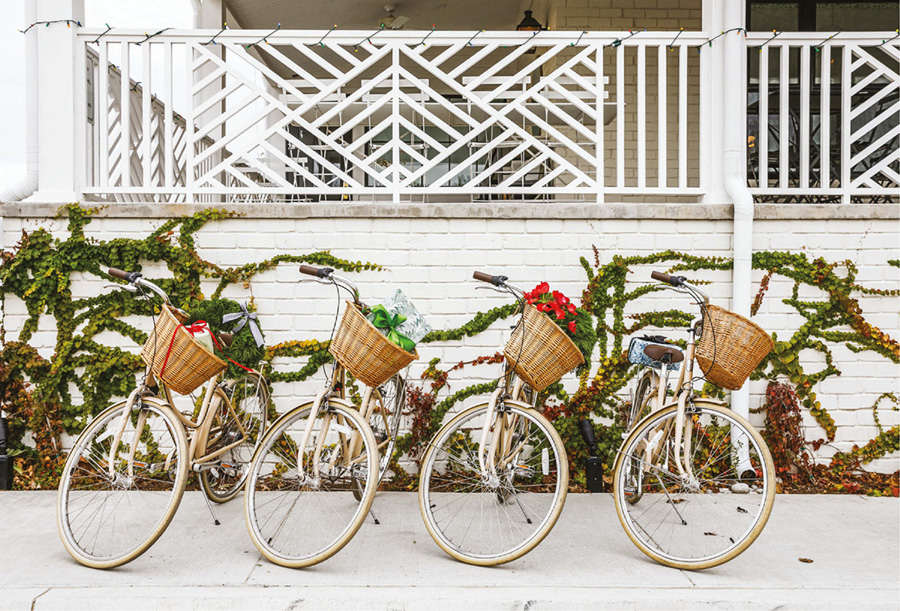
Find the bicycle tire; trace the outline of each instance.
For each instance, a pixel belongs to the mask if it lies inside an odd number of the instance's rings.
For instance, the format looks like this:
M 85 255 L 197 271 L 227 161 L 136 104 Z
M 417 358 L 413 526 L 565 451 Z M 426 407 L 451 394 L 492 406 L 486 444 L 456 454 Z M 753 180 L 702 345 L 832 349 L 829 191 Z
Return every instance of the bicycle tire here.
M 66 461 L 57 495 L 57 526 L 64 546 L 70 555 L 80 563 L 91 568 L 106 569 L 123 565 L 136 559 L 154 544 L 166 529 L 180 504 L 186 485 L 190 462 L 187 458 L 188 443 L 184 427 L 165 402 L 144 397 L 141 409 L 129 418 L 135 431 L 142 414 L 156 414 L 165 428 L 158 429 L 160 436 L 164 431 L 171 434 L 173 448 L 159 446 L 159 439 L 153 439 L 153 426 L 146 424 L 150 417 L 145 415 L 139 438 L 142 450 L 135 444 L 135 456 L 140 450 L 140 457 L 166 458 L 164 462 L 132 461 L 131 473 L 121 472 L 119 458 L 128 446 L 128 438 L 134 439 L 134 433 L 126 431 L 119 444 L 114 475 L 108 474 L 108 460 L 111 443 L 104 445 L 115 434 L 115 430 L 121 423 L 122 413 L 128 402 L 118 403 L 101 412 L 79 435 Z M 161 474 L 155 478 L 134 475 L 134 469 L 146 469 L 148 473 L 174 473 L 170 497 L 153 504 L 161 506 L 152 512 L 160 516 L 151 524 L 146 515 L 127 517 L 122 514 L 128 510 L 136 511 L 137 502 L 148 503 L 159 497 L 148 493 L 159 493 L 152 488 L 170 487 Z M 96 553 L 97 537 L 107 524 L 113 541 L 118 542 L 135 535 L 143 526 L 148 530 L 137 533 L 136 542 L 104 555 Z M 85 537 L 92 528 L 98 529 L 92 549 L 88 551 Z M 78 501 L 73 496 L 85 499 L 77 514 L 70 515 L 70 505 Z M 101 504 L 93 513 L 80 519 L 89 506 L 97 505 L 96 500 Z M 118 499 L 107 507 L 107 502 L 113 494 Z M 143 482 L 148 495 L 143 493 L 138 482 Z M 127 494 L 129 503 L 120 502 Z M 94 524 L 98 511 L 101 518 Z M 84 496 L 75 492 L 88 491 Z M 170 450 L 167 456 L 161 450 Z M 174 459 L 174 467 L 168 464 Z
M 772 458 L 761 436 L 747 421 L 723 406 L 703 401 L 696 401 L 689 415 L 692 433 L 696 427 L 699 437 L 716 445 L 704 447 L 702 443 L 692 443 L 691 466 L 698 455 L 705 460 L 696 470 L 702 477 L 682 481 L 673 470 L 674 458 L 670 453 L 674 443 L 665 429 L 674 425 L 678 405 L 670 405 L 649 415 L 640 422 L 623 443 L 614 471 L 614 497 L 618 518 L 631 541 L 645 554 L 661 564 L 685 570 L 700 570 L 720 565 L 737 557 L 753 543 L 762 531 L 771 513 L 775 495 L 775 472 Z M 748 451 L 751 463 L 756 460 L 754 477 L 748 479 L 735 468 L 718 471 L 714 456 L 732 461 L 735 451 L 729 445 L 735 428 L 751 441 Z M 643 496 L 639 504 L 627 502 L 625 480 L 634 461 L 645 463 L 653 475 L 645 476 Z M 689 539 L 691 546 L 704 550 L 690 557 L 683 552 L 674 552 L 671 547 Z M 671 536 L 667 538 L 669 550 L 662 550 L 664 537 L 658 533 L 663 526 L 670 527 Z M 705 505 L 714 509 L 706 519 L 696 517 Z M 649 462 L 640 457 L 641 452 L 653 455 Z M 646 442 L 653 439 L 662 443 L 659 448 Z M 721 420 L 728 424 L 727 433 L 719 426 Z M 722 548 L 711 553 L 706 551 L 717 545 Z M 654 465 L 661 460 L 665 469 Z M 658 485 L 651 481 L 655 475 Z

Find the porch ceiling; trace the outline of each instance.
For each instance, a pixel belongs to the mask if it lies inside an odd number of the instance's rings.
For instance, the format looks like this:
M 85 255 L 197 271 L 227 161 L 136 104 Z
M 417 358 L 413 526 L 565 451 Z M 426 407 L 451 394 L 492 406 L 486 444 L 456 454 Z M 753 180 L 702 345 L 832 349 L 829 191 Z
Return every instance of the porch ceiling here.
M 410 30 L 418 29 L 427 30 L 434 24 L 441 30 L 512 30 L 521 19 L 520 0 L 280 0 L 227 0 L 226 4 L 241 26 L 246 29 L 264 29 L 273 27 L 278 22 L 284 29 L 327 29 L 335 25 L 342 29 L 377 29 L 381 19 L 387 15 L 384 6 L 388 4 L 396 4 L 395 16 L 407 16 L 409 20 L 404 29 Z

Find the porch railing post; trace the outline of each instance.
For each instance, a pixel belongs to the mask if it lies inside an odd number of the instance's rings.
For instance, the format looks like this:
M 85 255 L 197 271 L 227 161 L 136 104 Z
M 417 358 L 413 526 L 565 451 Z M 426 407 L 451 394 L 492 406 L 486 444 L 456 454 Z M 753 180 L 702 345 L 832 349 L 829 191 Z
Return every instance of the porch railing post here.
M 37 56 L 39 173 L 38 190 L 27 200 L 54 203 L 76 202 L 82 199 L 81 189 L 84 183 L 83 166 L 86 151 L 84 139 L 86 99 L 84 48 L 79 48 L 75 24 L 54 23 L 47 27 L 34 27 L 37 38 Z M 67 19 L 84 22 L 84 0 L 43 0 L 37 4 L 37 22 Z

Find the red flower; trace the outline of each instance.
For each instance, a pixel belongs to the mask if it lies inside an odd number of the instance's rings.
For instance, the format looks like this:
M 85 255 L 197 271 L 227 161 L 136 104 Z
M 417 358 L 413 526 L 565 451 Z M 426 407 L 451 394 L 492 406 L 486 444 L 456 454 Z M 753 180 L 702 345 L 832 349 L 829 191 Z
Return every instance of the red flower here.
M 565 312 L 559 309 L 555 309 L 554 312 L 558 320 L 559 319 L 564 319 L 566 316 Z
M 576 332 L 576 321 L 573 320 L 568 323 L 568 329 L 570 333 L 574 335 Z
M 570 303 L 567 304 L 567 309 L 570 314 L 575 314 L 576 312 L 576 308 L 574 304 Z
M 567 297 L 560 292 L 558 291 L 553 291 L 552 294 L 555 300 L 556 300 L 562 305 L 566 304 L 569 301 Z
M 549 286 L 547 282 L 542 282 L 536 288 L 535 290 L 539 296 L 547 293 L 549 292 Z

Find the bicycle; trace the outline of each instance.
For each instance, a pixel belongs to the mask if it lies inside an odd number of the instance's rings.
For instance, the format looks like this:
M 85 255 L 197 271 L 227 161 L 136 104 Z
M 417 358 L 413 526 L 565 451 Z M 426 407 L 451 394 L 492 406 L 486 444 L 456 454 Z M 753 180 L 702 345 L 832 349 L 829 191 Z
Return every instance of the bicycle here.
M 174 344 L 180 322 L 186 321 L 186 313 L 173 307 L 167 295 L 155 284 L 143 278 L 141 274 L 110 268 L 107 273 L 128 283 L 114 286 L 150 299 L 144 288 L 161 298 L 160 314 L 142 354 L 149 354 L 144 377 L 128 398 L 105 409 L 87 426 L 74 443 L 63 470 L 57 496 L 57 524 L 63 544 L 71 556 L 85 566 L 104 569 L 124 565 L 147 551 L 166 529 L 178 507 L 191 472 L 197 472 L 206 498 L 219 503 L 232 499 L 241 491 L 247 476 L 246 465 L 266 425 L 269 390 L 261 373 L 252 369 L 242 379 L 219 381 L 225 366 L 218 358 L 206 352 L 205 362 L 194 361 L 187 368 L 197 367 L 192 379 L 207 383 L 199 406 L 185 414 L 174 407 L 172 390 L 185 391 L 185 380 L 170 378 L 169 369 L 157 376 L 155 366 L 162 360 L 156 342 Z M 165 365 L 176 371 L 179 357 L 204 348 L 196 347 L 183 352 L 179 343 L 178 354 Z M 230 334 L 220 334 L 220 341 L 230 345 Z
M 535 548 L 553 528 L 563 508 L 568 486 L 568 461 L 563 442 L 551 423 L 534 409 L 537 393 L 584 361 L 581 353 L 571 340 L 546 316 L 524 302 L 522 289 L 507 282 L 507 277 L 475 272 L 473 278 L 489 283 L 494 290 L 515 297 L 523 313 L 506 345 L 504 372 L 488 401 L 464 410 L 441 427 L 429 444 L 422 460 L 419 484 L 419 505 L 427 530 L 439 547 L 452 557 L 469 564 L 485 566 L 502 564 L 519 558 Z
M 272 562 L 290 568 L 308 567 L 326 560 L 342 549 L 358 531 L 370 511 L 376 490 L 388 467 L 399 427 L 406 385 L 397 372 L 418 357 L 392 343 L 364 318 L 357 288 L 351 281 L 335 274 L 333 269 L 302 265 L 300 271 L 349 294 L 341 323 L 333 335 L 329 349 L 336 361 L 323 389 L 312 400 L 288 411 L 273 424 L 263 438 L 252 460 L 245 498 L 245 516 L 251 539 L 262 554 Z M 346 396 L 346 375 L 348 371 L 367 386 L 359 410 Z
M 682 277 L 653 272 L 651 276 L 665 287 L 692 297 L 701 310 L 689 327 L 685 352 L 676 346 L 652 342 L 642 348 L 643 355 L 661 370 L 639 377 L 630 415 L 629 430 L 618 454 L 613 477 L 615 505 L 620 522 L 633 543 L 648 556 L 665 565 L 690 570 L 710 568 L 731 560 L 747 549 L 761 533 L 772 511 L 775 493 L 775 474 L 773 460 L 762 437 L 745 419 L 730 411 L 724 402 L 697 396 L 693 388 L 695 359 L 707 379 L 732 390 L 739 388 L 772 346 L 772 339 L 752 322 L 709 304 L 708 295 Z M 673 398 L 669 399 L 668 374 L 681 363 Z

